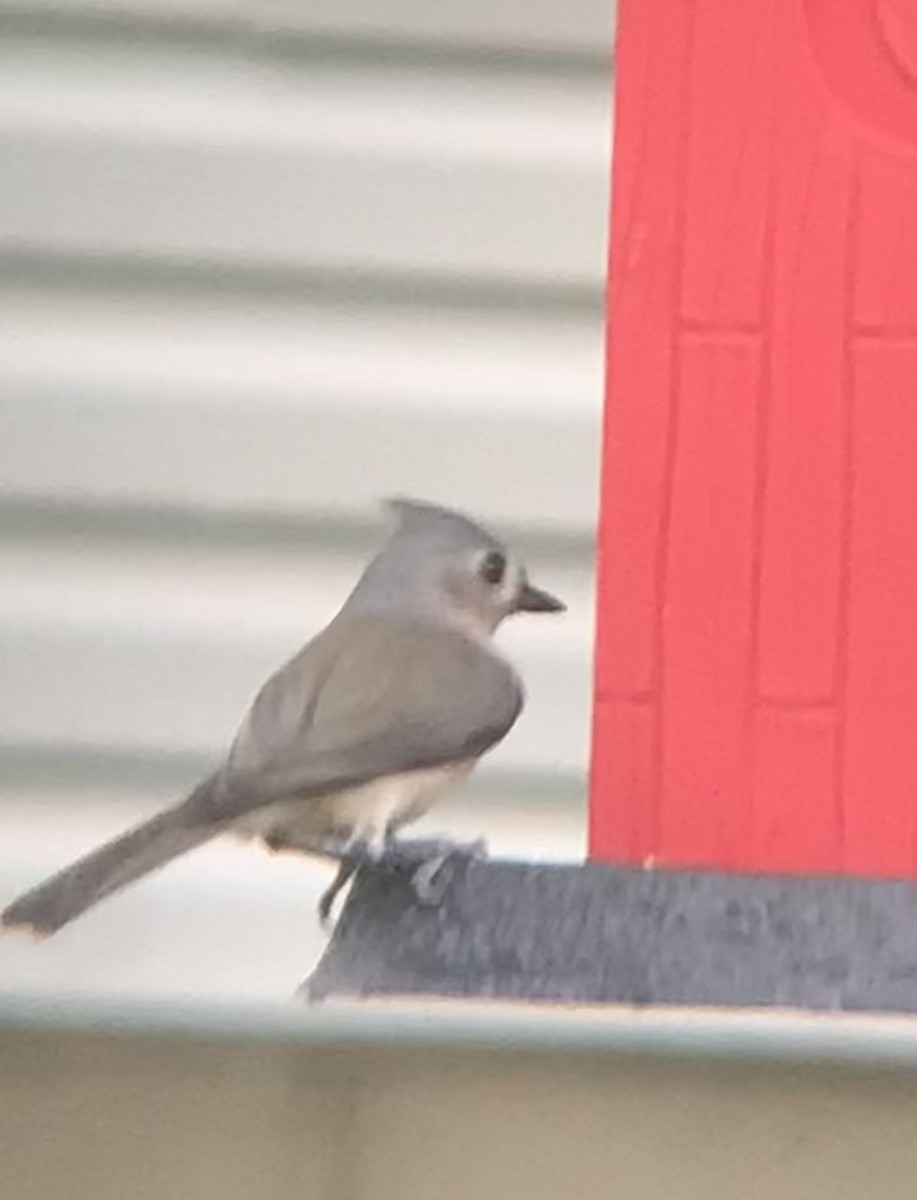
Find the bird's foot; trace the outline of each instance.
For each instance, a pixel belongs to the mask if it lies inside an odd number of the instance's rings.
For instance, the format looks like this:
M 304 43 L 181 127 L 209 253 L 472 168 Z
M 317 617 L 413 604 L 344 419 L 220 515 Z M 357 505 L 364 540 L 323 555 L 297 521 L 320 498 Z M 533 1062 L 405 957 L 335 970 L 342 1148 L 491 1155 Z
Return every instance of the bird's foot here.
M 388 836 L 378 866 L 395 871 L 410 872 L 434 860 L 438 860 L 453 856 L 466 859 L 487 858 L 487 844 L 482 838 L 470 843 L 457 842 L 447 839 L 404 839 Z
M 327 847 L 325 851 L 328 857 L 337 858 L 339 865 L 334 879 L 319 899 L 318 914 L 322 927 L 327 929 L 329 924 L 334 903 L 340 893 L 355 874 L 362 868 L 379 868 L 385 866 L 385 847 L 360 839 L 350 839 L 346 843 L 336 844 L 333 851 Z
M 362 840 L 353 840 L 343 845 L 323 844 L 320 850 L 313 844 L 314 851 L 338 859 L 339 867 L 334 879 L 319 899 L 318 912 L 322 925 L 327 928 L 337 896 L 360 869 L 384 871 L 407 876 L 418 903 L 424 906 L 435 906 L 441 903 L 457 872 L 472 860 L 487 858 L 487 844 L 481 839 L 471 843 L 459 843 L 441 839 L 400 840 L 390 836 L 383 846 Z
M 416 899 L 423 906 L 435 906 L 441 903 L 457 873 L 471 861 L 487 857 L 487 844 L 481 838 L 472 843 L 458 843 L 445 840 L 421 840 L 405 841 L 389 838 L 382 865 L 400 873 L 407 873 Z
M 337 862 L 338 868 L 334 878 L 319 900 L 318 913 L 321 925 L 327 929 L 335 901 L 348 882 L 361 867 L 376 867 L 384 857 L 385 849 L 383 845 L 349 837 L 333 835 L 313 835 L 301 834 L 294 830 L 285 829 L 273 832 L 264 839 L 267 846 L 274 853 L 289 851 L 317 856 Z

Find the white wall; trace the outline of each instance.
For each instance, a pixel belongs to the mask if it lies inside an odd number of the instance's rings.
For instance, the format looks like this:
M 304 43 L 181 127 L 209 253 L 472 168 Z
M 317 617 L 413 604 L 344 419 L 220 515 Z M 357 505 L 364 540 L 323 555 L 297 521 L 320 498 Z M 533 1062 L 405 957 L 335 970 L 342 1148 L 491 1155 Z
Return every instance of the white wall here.
M 521 852 L 573 852 L 580 844 L 588 737 L 593 565 L 602 373 L 602 305 L 611 106 L 609 73 L 612 13 L 605 0 L 468 0 L 436 5 L 423 0 L 118 0 L 0 1 L 0 699 L 3 893 L 139 811 L 163 802 L 219 755 L 259 681 L 331 615 L 381 531 L 375 499 L 396 491 L 460 504 L 494 523 L 526 549 L 532 575 L 570 602 L 563 620 L 521 620 L 502 637 L 529 682 L 530 708 L 455 815 Z M 226 850 L 226 868 L 176 867 L 200 902 L 234 887 L 240 851 Z M 179 882 L 169 871 L 130 900 L 137 928 L 163 911 Z M 251 868 L 268 889 L 278 870 Z

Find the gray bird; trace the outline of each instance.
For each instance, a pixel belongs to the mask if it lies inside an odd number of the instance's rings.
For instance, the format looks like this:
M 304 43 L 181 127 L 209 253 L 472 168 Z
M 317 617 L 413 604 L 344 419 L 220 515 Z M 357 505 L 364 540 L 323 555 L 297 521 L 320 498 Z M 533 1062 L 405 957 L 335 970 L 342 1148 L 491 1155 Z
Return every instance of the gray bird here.
M 338 861 L 338 874 L 319 904 L 325 920 L 336 896 L 356 869 L 372 866 L 409 871 L 419 898 L 435 901 L 439 871 L 456 847 L 441 843 L 400 841 L 395 832 L 422 815 L 511 729 L 523 706 L 523 690 L 514 669 L 493 649 L 491 637 L 503 619 L 516 612 L 558 612 L 565 607 L 557 598 L 533 586 L 502 542 L 460 512 L 422 502 L 400 499 L 386 502 L 398 518 L 396 528 L 330 624 L 272 676 L 257 695 L 223 765 L 174 806 L 98 848 L 13 901 L 2 914 L 2 924 L 50 935 L 114 892 L 226 830 L 261 840 L 272 850 L 293 849 Z

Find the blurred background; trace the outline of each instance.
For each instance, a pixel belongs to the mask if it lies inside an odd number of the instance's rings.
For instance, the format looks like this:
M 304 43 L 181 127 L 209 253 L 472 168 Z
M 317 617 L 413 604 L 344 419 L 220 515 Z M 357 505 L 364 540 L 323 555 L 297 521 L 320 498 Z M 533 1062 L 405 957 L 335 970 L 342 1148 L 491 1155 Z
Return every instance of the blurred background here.
M 393 491 L 466 507 L 522 549 L 534 579 L 568 600 L 561 619 L 520 620 L 499 634 L 526 679 L 530 703 L 519 725 L 459 796 L 427 821 L 427 829 L 488 838 L 495 853 L 560 858 L 583 854 L 589 728 L 593 569 L 603 365 L 602 320 L 611 129 L 611 0 L 0 0 L 0 900 L 179 794 L 220 758 L 257 686 L 332 615 L 386 529 L 376 501 Z M 222 839 L 105 905 L 45 945 L 0 938 L 0 987 L 67 991 L 286 999 L 324 944 L 313 913 L 328 870 Z

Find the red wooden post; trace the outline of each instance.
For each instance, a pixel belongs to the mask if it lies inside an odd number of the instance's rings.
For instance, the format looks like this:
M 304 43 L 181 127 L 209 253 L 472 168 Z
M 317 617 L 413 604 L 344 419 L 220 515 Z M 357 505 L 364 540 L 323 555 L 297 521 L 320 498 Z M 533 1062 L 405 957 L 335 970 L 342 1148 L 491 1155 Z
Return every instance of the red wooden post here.
M 605 431 L 590 846 L 594 857 L 641 863 L 887 875 L 917 874 L 917 3 L 913 0 L 620 0 L 609 320 L 609 382 Z

